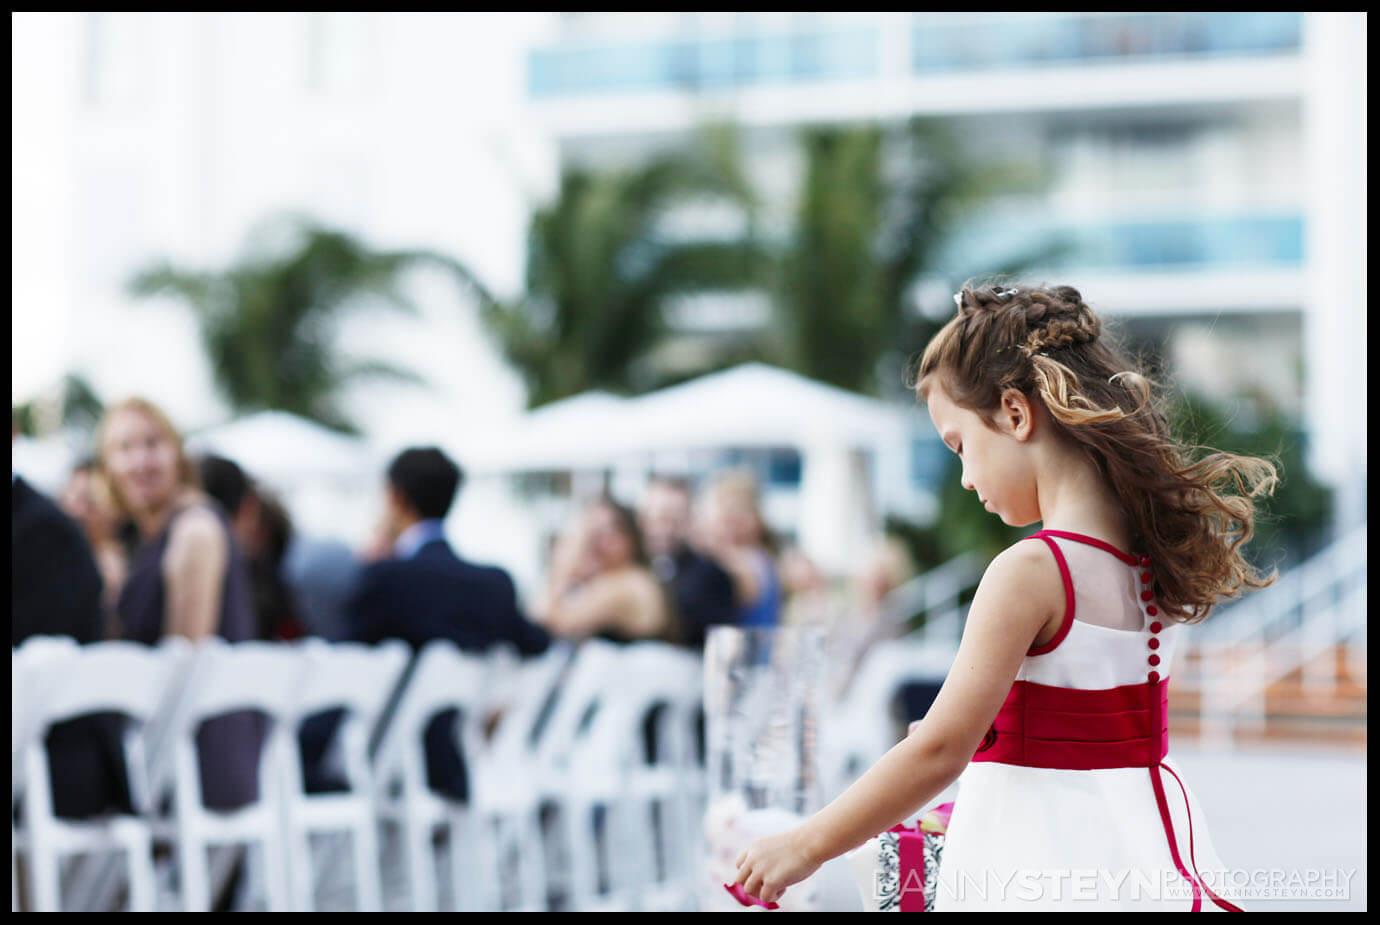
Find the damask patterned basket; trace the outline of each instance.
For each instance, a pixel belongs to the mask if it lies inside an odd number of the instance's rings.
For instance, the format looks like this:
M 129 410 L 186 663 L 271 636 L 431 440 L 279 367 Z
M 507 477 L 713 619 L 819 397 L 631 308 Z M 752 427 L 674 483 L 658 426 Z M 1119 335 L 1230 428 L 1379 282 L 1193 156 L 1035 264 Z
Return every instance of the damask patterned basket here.
M 845 855 L 861 892 L 865 911 L 891 912 L 933 911 L 939 864 L 949 819 L 954 804 L 950 801 L 925 811 L 917 826 L 899 825 L 877 836 Z

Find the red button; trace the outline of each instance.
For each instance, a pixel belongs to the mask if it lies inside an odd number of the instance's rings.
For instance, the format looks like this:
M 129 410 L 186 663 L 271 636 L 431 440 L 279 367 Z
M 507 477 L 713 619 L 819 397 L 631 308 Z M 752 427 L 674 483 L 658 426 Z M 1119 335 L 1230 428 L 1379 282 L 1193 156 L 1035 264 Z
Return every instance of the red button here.
M 1155 666 L 1159 664 L 1160 658 L 1157 654 L 1153 654 L 1148 657 L 1148 661 L 1150 665 Z
M 1151 650 L 1159 648 L 1159 641 L 1157 638 L 1153 638 L 1148 641 L 1148 645 Z
M 1151 573 L 1147 571 L 1141 574 L 1141 578 L 1142 582 L 1146 583 L 1150 583 L 1152 579 Z
M 1150 590 L 1142 591 L 1141 598 L 1142 600 L 1147 602 L 1153 599 L 1153 594 Z
M 1156 616 L 1158 612 L 1155 606 L 1152 605 L 1147 607 L 1147 614 L 1151 616 Z
M 1140 564 L 1143 567 L 1147 567 L 1151 564 L 1150 557 L 1148 555 L 1141 557 Z
M 1148 674 L 1148 680 L 1152 683 L 1157 683 L 1159 679 L 1159 675 L 1157 671 L 1152 670 Z
M 1156 621 L 1151 624 L 1149 628 L 1152 633 L 1157 633 L 1161 631 L 1163 627 L 1160 622 Z

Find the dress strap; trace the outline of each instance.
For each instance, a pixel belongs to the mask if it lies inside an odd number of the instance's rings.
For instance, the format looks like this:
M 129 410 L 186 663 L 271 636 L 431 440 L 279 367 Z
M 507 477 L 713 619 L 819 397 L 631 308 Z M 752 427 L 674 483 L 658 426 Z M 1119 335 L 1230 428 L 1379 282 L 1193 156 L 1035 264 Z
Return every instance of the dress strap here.
M 1072 540 L 1099 548 L 1114 555 L 1128 565 L 1142 564 L 1142 557 L 1131 555 L 1104 541 L 1093 537 L 1078 533 L 1066 531 L 1047 529 L 1043 529 L 1028 537 L 1029 538 L 1053 536 Z
M 1057 543 L 1043 530 L 1028 538 L 1038 538 L 1044 541 L 1051 549 L 1059 568 L 1065 591 L 1066 608 L 1064 618 L 1054 637 L 1045 644 L 1030 648 L 1026 654 L 1030 656 L 1041 655 L 1050 652 L 1060 644 L 1068 633 L 1073 623 L 1075 612 L 1075 597 L 1070 572 L 1064 556 Z

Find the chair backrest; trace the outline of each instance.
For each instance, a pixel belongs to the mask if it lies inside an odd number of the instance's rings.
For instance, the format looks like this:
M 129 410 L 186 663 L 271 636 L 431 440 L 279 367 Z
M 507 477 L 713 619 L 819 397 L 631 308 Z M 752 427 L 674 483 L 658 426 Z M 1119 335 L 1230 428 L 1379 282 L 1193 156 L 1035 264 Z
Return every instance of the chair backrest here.
M 142 724 L 154 714 L 164 698 L 167 682 L 175 666 L 164 652 L 138 643 L 123 641 L 104 641 L 81 646 L 73 658 L 50 661 L 39 674 L 55 676 L 43 685 L 43 700 L 30 706 L 35 716 L 34 736 L 41 736 L 53 724 L 91 713 L 104 712 L 120 713 Z
M 607 680 L 608 690 L 587 732 L 576 740 L 574 758 L 583 767 L 601 766 L 610 770 L 643 764 L 643 732 L 648 716 L 656 709 L 661 707 L 656 726 L 657 755 L 652 758 L 657 763 L 685 764 L 691 759 L 690 738 L 692 726 L 701 698 L 703 667 L 698 656 L 663 643 L 644 642 L 626 646 L 619 652 L 616 672 Z
M 291 715 L 295 720 L 328 709 L 343 707 L 355 714 L 365 728 L 370 728 L 383 709 L 389 696 L 407 665 L 409 654 L 406 644 L 398 640 L 389 640 L 377 646 L 348 642 L 331 643 L 312 638 L 302 645 L 304 665 L 300 683 L 294 694 L 290 709 Z
M 58 676 L 45 670 L 50 666 L 62 663 L 75 658 L 80 648 L 73 638 L 65 636 L 33 636 L 25 640 L 19 647 L 12 650 L 12 795 L 17 798 L 22 789 L 24 777 L 24 766 L 21 755 L 35 725 L 39 705 L 43 703 L 46 695 L 46 686 L 57 682 Z
M 867 651 L 844 698 L 825 710 L 821 727 L 820 751 L 826 782 L 837 790 L 853 772 L 849 768 L 870 766 L 895 744 L 895 732 L 891 706 L 898 691 L 909 682 L 943 682 L 956 654 L 951 642 L 907 636 L 906 638 L 878 642 Z
M 541 655 L 508 667 L 501 664 L 494 667 L 495 704 L 502 712 L 497 726 L 486 748 L 486 759 L 499 767 L 510 766 L 530 759 L 535 752 L 536 743 L 532 734 L 549 700 L 560 695 L 556 688 L 573 652 L 564 645 L 554 645 Z
M 567 763 L 590 710 L 598 709 L 602 701 L 616 687 L 620 645 L 605 640 L 589 639 L 580 643 L 562 681 L 555 706 L 543 726 L 536 744 L 536 759 L 545 766 L 559 765 Z
M 423 737 L 426 725 L 435 714 L 454 707 L 462 711 L 462 718 L 458 735 L 463 754 L 475 754 L 482 745 L 480 730 L 481 714 L 488 700 L 487 687 L 491 671 L 490 662 L 483 656 L 463 652 L 450 640 L 432 640 L 417 654 L 414 668 L 389 722 L 381 736 L 374 763 L 384 770 L 377 780 L 384 784 L 392 770 L 400 768 L 413 785 L 421 785 L 424 765 Z
M 276 719 L 282 716 L 291 704 L 304 668 L 303 649 L 297 645 L 256 641 L 228 643 L 218 637 L 210 637 L 198 642 L 188 686 L 184 694 L 186 709 L 180 733 L 208 718 L 235 711 L 258 710 Z

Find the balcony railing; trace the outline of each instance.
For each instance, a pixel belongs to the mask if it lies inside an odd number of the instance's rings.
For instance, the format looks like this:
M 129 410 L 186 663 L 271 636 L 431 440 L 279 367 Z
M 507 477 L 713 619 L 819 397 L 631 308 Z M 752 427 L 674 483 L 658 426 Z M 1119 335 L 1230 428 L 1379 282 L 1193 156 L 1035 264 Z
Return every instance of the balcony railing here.
M 1302 12 L 1190 12 L 1109 14 L 919 14 L 911 20 L 909 57 L 893 66 L 909 69 L 911 75 L 1166 59 L 1297 53 L 1301 47 Z M 884 75 L 882 44 L 886 39 L 882 23 L 862 21 L 830 31 L 816 27 L 789 32 L 683 33 L 642 40 L 570 40 L 532 51 L 528 60 L 528 92 L 533 99 L 617 93 L 686 92 L 908 76 L 904 73 Z
M 1066 252 L 1056 261 L 1061 268 L 1100 270 L 1140 270 L 1209 268 L 1296 267 L 1302 264 L 1304 223 L 1298 213 L 1071 224 L 1037 221 L 981 221 L 953 238 L 949 260 L 955 264 L 980 266 L 1000 264 L 1004 258 L 1030 252 L 1046 242 L 1058 240 L 1066 245 Z
M 1097 64 L 1138 59 L 1284 53 L 1295 52 L 1300 49 L 1302 13 L 1273 11 L 1269 12 L 1197 12 L 1059 15 L 1040 14 L 964 17 L 959 22 L 930 17 L 918 18 L 912 33 L 912 64 L 916 73 L 1023 68 L 1046 65 Z

